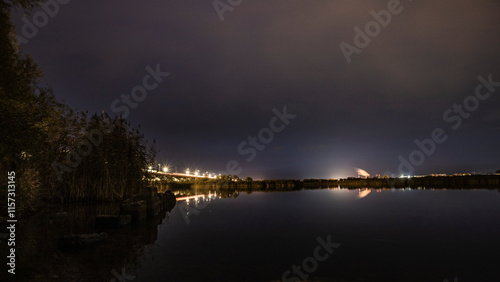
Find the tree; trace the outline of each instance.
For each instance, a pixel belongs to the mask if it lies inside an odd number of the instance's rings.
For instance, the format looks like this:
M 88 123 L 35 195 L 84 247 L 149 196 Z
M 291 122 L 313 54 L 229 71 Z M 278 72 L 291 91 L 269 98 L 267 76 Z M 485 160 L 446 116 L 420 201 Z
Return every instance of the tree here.
M 31 9 L 38 1 L 23 0 L 25 1 L 0 1 L 0 137 L 0 173 L 5 176 L 8 171 L 15 171 L 21 213 L 25 210 L 34 210 L 42 195 L 52 197 L 56 196 L 65 201 L 98 200 L 111 200 L 124 197 L 136 192 L 143 185 L 144 169 L 147 163 L 153 161 L 156 154 L 154 143 L 147 151 L 148 147 L 139 131 L 130 129 L 128 121 L 117 117 L 112 119 L 105 113 L 89 117 L 83 112 L 76 113 L 69 107 L 57 101 L 51 89 L 40 87 L 39 82 L 42 76 L 42 71 L 30 57 L 21 52 L 10 14 L 10 9 L 17 8 Z M 69 154 L 78 152 L 78 160 L 68 165 Z M 93 141 L 89 139 L 89 133 L 98 131 L 100 136 Z M 64 175 L 56 173 L 56 167 L 64 167 Z M 104 124 L 112 130 L 103 129 Z M 82 148 L 89 151 L 82 153 Z
M 0 135 L 2 139 L 0 143 L 0 173 L 5 175 L 7 171 L 14 171 L 16 175 L 17 189 L 20 200 L 19 210 L 21 214 L 26 210 L 33 209 L 37 198 L 37 193 L 40 182 L 40 176 L 44 171 L 40 169 L 40 165 L 47 156 L 45 147 L 46 143 L 46 132 L 43 124 L 50 117 L 49 112 L 52 107 L 51 91 L 37 86 L 43 73 L 30 57 L 21 53 L 16 37 L 14 26 L 11 21 L 10 8 L 19 6 L 29 9 L 37 1 L 1 1 L 0 6 Z
M 19 51 L 19 46 L 15 36 L 15 31 L 10 17 L 10 13 L 8 9 L 2 8 L 0 12 L 0 113 L 0 135 L 3 139 L 0 145 L 0 154 L 2 157 L 2 163 L 7 164 L 11 169 L 15 169 L 19 163 L 19 156 L 24 152 L 29 155 L 33 155 L 34 152 L 28 152 L 26 148 L 34 148 L 40 138 L 41 132 L 36 126 L 36 122 L 40 120 L 40 112 L 36 106 L 38 101 L 37 92 L 44 92 L 44 89 L 39 89 L 36 85 L 42 75 L 41 71 L 29 56 L 22 55 Z

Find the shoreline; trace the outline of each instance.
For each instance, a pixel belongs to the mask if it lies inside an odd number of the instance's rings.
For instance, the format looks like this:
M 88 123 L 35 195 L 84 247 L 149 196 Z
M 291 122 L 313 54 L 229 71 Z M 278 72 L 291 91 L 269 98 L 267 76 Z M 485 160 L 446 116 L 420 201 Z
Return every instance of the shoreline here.
M 244 181 L 227 181 L 225 182 L 213 180 L 205 181 L 196 181 L 189 183 L 164 182 L 150 183 L 160 191 L 164 190 L 187 189 L 234 189 L 262 191 L 288 191 L 299 190 L 305 188 L 325 188 L 329 187 L 350 188 L 416 188 L 457 189 L 495 189 L 500 188 L 500 175 L 467 175 L 465 176 L 432 176 L 404 178 L 365 178 L 333 179 L 315 179 L 293 180 L 266 180 Z

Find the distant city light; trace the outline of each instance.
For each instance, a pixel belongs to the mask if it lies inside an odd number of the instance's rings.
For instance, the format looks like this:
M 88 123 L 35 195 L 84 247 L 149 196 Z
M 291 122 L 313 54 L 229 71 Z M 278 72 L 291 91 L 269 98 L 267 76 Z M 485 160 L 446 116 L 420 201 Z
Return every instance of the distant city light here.
M 163 167 L 163 172 L 167 173 L 168 171 L 168 167 L 164 166 L 166 167 Z

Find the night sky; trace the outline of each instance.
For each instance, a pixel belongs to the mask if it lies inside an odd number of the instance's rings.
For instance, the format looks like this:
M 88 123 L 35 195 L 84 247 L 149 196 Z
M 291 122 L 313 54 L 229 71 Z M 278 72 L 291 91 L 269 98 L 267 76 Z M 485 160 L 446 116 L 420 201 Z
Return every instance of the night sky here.
M 495 92 L 483 100 L 474 97 L 480 76 L 500 82 L 500 41 L 499 22 L 500 2 L 495 0 L 455 1 L 401 1 L 389 24 L 372 37 L 367 45 L 351 55 L 349 64 L 340 47 L 342 42 L 355 47 L 355 26 L 364 31 L 366 23 L 375 20 L 370 11 L 387 10 L 392 1 L 249 1 L 228 1 L 236 5 L 219 16 L 211 1 L 72 1 L 59 7 L 59 11 L 26 42 L 20 46 L 44 68 L 43 84 L 52 87 L 57 97 L 74 108 L 96 112 L 106 111 L 114 115 L 110 105 L 123 94 L 128 95 L 134 87 L 142 85 L 149 66 L 170 74 L 126 115 L 135 128 L 139 125 L 148 140 L 156 139 L 160 161 L 180 170 L 187 168 L 222 173 L 231 160 L 238 162 L 238 176 L 255 178 L 322 178 L 354 176 L 358 167 L 374 175 L 390 171 L 398 175 L 399 155 L 408 160 L 411 153 L 419 148 L 414 141 L 432 138 L 432 131 L 440 127 L 447 138 L 413 168 L 412 174 L 475 172 L 492 172 L 500 169 L 500 86 L 490 86 Z M 279 130 L 250 161 L 252 153 L 238 153 L 238 146 L 269 126 L 273 119 Z M 282 112 L 285 105 L 289 115 L 296 115 L 284 128 L 273 110 Z M 23 35 L 23 13 L 17 10 L 13 15 L 19 35 Z M 463 113 L 464 119 L 453 108 L 464 103 L 464 98 L 469 103 Z M 484 99 L 489 90 L 484 85 L 479 91 Z M 25 18 L 31 21 L 40 8 Z M 261 135 L 268 139 L 270 130 L 264 130 Z M 249 151 L 250 145 L 245 143 L 241 149 Z

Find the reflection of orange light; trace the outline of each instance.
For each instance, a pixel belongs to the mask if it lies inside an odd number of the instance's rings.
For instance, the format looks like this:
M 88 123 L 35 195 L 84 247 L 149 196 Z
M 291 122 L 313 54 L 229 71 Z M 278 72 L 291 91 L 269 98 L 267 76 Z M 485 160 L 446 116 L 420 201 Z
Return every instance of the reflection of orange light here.
M 363 191 L 360 189 L 358 189 L 358 194 L 357 198 L 360 199 L 366 197 L 367 195 L 371 193 L 371 189 L 364 189 Z
M 178 201 L 184 200 L 195 199 L 197 200 L 198 197 L 206 198 L 205 197 L 204 195 L 195 195 L 193 196 L 179 197 L 175 199 Z

